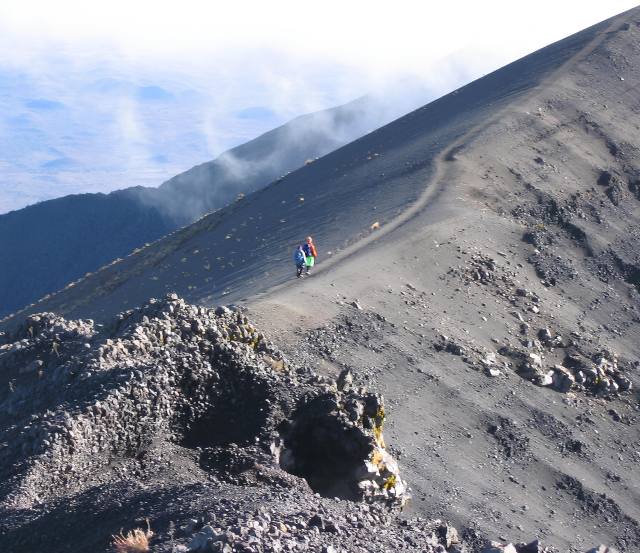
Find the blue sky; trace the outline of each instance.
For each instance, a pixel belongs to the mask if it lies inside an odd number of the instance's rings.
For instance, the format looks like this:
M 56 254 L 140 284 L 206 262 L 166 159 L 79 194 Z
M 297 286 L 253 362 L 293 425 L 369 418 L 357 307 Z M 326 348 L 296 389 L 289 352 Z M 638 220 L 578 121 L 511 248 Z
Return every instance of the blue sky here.
M 527 53 L 634 5 L 625 1 L 562 3 L 544 0 L 528 3 L 499 1 L 434 3 L 420 1 L 374 2 L 250 2 L 238 0 L 230 5 L 193 0 L 173 2 L 139 0 L 102 3 L 72 0 L 8 0 L 0 5 L 0 188 L 0 213 L 45 199 L 71 193 L 107 191 L 134 185 L 156 186 L 172 176 L 303 113 L 344 103 L 369 92 L 386 98 L 409 110 Z

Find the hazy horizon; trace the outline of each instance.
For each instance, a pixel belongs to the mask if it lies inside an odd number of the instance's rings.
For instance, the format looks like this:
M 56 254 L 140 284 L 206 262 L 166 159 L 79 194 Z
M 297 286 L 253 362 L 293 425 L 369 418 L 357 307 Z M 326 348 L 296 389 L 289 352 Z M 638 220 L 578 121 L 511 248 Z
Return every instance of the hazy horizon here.
M 97 10 L 70 0 L 54 4 L 27 0 L 15 6 L 0 6 L 0 43 L 7 54 L 0 63 L 0 213 L 70 193 L 105 192 L 130 186 L 157 186 L 169 178 L 304 113 L 340 105 L 370 93 L 408 111 L 543 46 L 633 6 L 632 2 L 583 3 L 579 11 L 545 1 L 528 10 L 503 1 L 431 8 L 417 2 L 399 2 L 391 8 L 360 9 L 331 2 L 311 13 L 291 1 L 265 6 L 247 2 L 215 8 L 204 2 L 182 2 L 179 9 L 140 1 L 133 6 L 119 0 Z

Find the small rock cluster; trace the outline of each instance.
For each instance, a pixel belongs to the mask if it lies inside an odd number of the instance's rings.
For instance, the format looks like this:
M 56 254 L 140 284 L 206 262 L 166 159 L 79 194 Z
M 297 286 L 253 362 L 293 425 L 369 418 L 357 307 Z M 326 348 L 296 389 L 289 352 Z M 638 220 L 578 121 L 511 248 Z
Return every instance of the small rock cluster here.
M 354 308 L 334 323 L 310 331 L 306 337 L 306 341 L 316 354 L 318 353 L 330 359 L 346 344 L 361 345 L 375 352 L 381 352 L 384 345 L 385 337 L 392 331 L 392 324 L 388 323 L 384 317 L 372 311 L 363 309 L 358 302 L 354 301 L 350 306 Z M 346 304 L 341 299 L 338 303 Z
M 632 381 L 623 373 L 623 367 L 619 365 L 617 356 L 609 350 L 603 350 L 594 354 L 589 358 L 579 353 L 576 348 L 569 344 L 564 344 L 560 336 L 553 337 L 550 331 L 546 328 L 539 331 L 542 342 L 535 351 L 506 347 L 500 348 L 498 352 L 513 361 L 517 372 L 522 376 L 541 386 L 548 386 L 562 393 L 572 390 L 583 390 L 598 395 L 607 395 L 631 391 Z M 544 346 L 545 342 L 549 348 L 557 347 L 566 349 L 562 364 L 554 363 L 551 367 L 545 363 Z
M 476 368 L 482 368 L 488 376 L 500 376 L 501 370 L 511 367 L 522 377 L 528 379 L 538 386 L 549 387 L 561 393 L 580 390 L 596 395 L 611 395 L 629 392 L 633 386 L 631 379 L 625 374 L 631 366 L 628 361 L 621 362 L 612 350 L 605 349 L 591 353 L 581 352 L 580 336 L 574 333 L 566 342 L 560 334 L 553 334 L 547 327 L 538 329 L 538 339 L 524 338 L 519 346 L 502 346 L 496 351 L 488 351 L 475 343 L 466 343 L 446 335 L 439 335 L 433 346 L 435 350 L 444 352 L 461 357 L 464 362 Z M 546 358 L 548 354 L 557 357 L 556 350 L 564 351 L 561 363 L 555 362 L 549 364 Z M 529 333 L 529 324 L 521 322 L 521 331 L 524 335 Z
M 285 513 L 264 507 L 237 517 L 233 524 L 221 525 L 211 521 L 200 526 L 199 531 L 195 532 L 187 544 L 175 546 L 174 552 L 204 553 L 208 552 L 230 553 L 240 551 L 247 552 L 316 551 L 324 553 L 337 553 L 359 549 L 358 543 L 374 540 L 382 548 L 410 546 L 426 553 L 461 553 L 469 550 L 455 528 L 440 521 L 425 521 L 421 519 L 402 522 L 399 528 L 393 524 L 387 514 L 379 510 L 365 505 L 357 509 L 349 509 L 345 514 L 321 507 L 316 513 L 308 509 Z
M 538 385 L 548 387 L 563 393 L 580 390 L 597 395 L 611 395 L 631 391 L 632 383 L 627 374 L 632 364 L 627 360 L 621 361 L 615 353 L 605 348 L 597 351 L 579 332 L 572 332 L 566 337 L 543 325 L 542 300 L 538 295 L 516 283 L 517 273 L 500 267 L 496 260 L 485 254 L 477 252 L 472 254 L 467 264 L 450 269 L 443 278 L 452 275 L 468 286 L 475 284 L 487 286 L 494 295 L 506 299 L 513 308 L 511 314 L 516 318 L 517 330 L 511 334 L 516 337 L 516 343 L 509 339 L 508 344 L 491 351 L 472 340 L 467 340 L 440 334 L 433 344 L 434 349 L 461 357 L 464 362 L 475 368 L 484 370 L 487 375 L 493 377 L 500 376 L 505 369 L 514 369 L 516 373 Z
M 616 175 L 612 174 L 609 170 L 602 170 L 597 180 L 597 184 L 605 189 L 605 193 L 613 205 L 618 206 L 620 203 L 624 195 L 624 185 L 622 179 Z M 630 182 L 628 187 L 633 193 L 634 191 L 633 182 Z
M 515 284 L 514 279 L 516 273 L 505 269 L 498 265 L 495 259 L 488 255 L 480 252 L 477 252 L 472 254 L 467 264 L 450 268 L 447 275 L 454 275 L 461 279 L 465 284 L 475 283 L 484 285 L 491 284 L 502 284 L 512 288 Z
M 482 553 L 547 553 L 552 551 L 550 548 L 544 547 L 540 544 L 538 540 L 536 540 L 528 544 L 521 543 L 517 544 L 499 542 L 491 541 L 482 551 Z

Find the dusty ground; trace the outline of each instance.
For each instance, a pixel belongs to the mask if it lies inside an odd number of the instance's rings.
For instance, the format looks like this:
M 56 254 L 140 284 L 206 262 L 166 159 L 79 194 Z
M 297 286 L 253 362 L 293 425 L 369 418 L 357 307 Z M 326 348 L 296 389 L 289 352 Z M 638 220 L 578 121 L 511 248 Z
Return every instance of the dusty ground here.
M 631 26 L 616 22 L 605 41 L 587 48 L 541 88 L 507 107 L 495 121 L 462 140 L 453 161 L 440 160 L 430 186 L 439 189 L 416 215 L 387 235 L 295 287 L 288 287 L 250 304 L 253 312 L 293 351 L 302 343 L 315 365 L 328 371 L 347 366 L 367 375 L 387 394 L 396 410 L 392 425 L 393 443 L 402 443 L 402 462 L 410 471 L 414 512 L 444 515 L 459 521 L 476 520 L 489 535 L 541 536 L 560 548 L 578 550 L 595 541 L 609 542 L 632 552 L 640 541 L 638 393 L 614 399 L 577 391 L 564 394 L 536 386 L 503 365 L 511 359 L 497 354 L 498 377 L 488 377 L 480 360 L 487 354 L 538 336 L 538 329 L 549 329 L 593 353 L 607 348 L 626 360 L 630 378 L 638 380 L 640 355 L 639 198 L 637 193 L 640 159 L 634 138 L 638 130 L 638 27 L 631 18 Z M 344 320 L 356 322 L 363 312 L 383 316 L 393 329 L 375 333 L 366 325 L 326 351 L 315 346 L 314 329 Z M 433 349 L 444 334 L 471 352 L 472 365 L 463 356 Z M 482 255 L 496 262 L 489 278 L 473 280 Z M 562 361 L 567 348 L 544 348 L 548 365 Z M 611 172 L 613 185 L 602 184 L 603 171 Z M 539 301 L 517 295 L 520 288 Z M 521 318 L 531 329 L 521 335 Z M 363 311 L 349 305 L 357 300 Z
M 263 190 L 62 291 L 33 308 L 104 320 L 122 309 L 172 290 L 203 304 L 234 302 L 248 306 L 248 314 L 293 358 L 334 377 L 344 367 L 352 368 L 355 378 L 384 393 L 392 410 L 386 432 L 414 495 L 406 516 L 443 517 L 492 537 L 526 541 L 536 536 L 564 551 L 582 551 L 602 541 L 630 553 L 640 542 L 640 437 L 637 430 L 640 345 L 640 152 L 637 145 L 640 117 L 640 11 L 633 10 L 504 68 L 323 158 Z M 598 365 L 612 367 L 636 386 L 625 392 L 624 380 L 595 376 L 564 391 L 534 384 L 531 372 L 523 371 L 521 355 L 536 354 L 544 371 L 563 364 L 574 377 Z M 321 255 L 315 274 L 298 282 L 292 278 L 291 250 L 309 232 L 315 236 Z M 11 329 L 22 315 L 4 323 Z

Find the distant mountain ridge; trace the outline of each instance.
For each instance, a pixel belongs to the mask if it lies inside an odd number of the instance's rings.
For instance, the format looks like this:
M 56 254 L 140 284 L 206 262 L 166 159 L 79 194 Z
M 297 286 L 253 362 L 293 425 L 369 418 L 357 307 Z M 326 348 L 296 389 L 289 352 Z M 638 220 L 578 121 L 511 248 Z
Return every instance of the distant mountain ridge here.
M 221 155 L 216 160 L 199 165 L 167 181 L 158 188 L 131 187 L 109 193 L 71 195 L 39 203 L 0 216 L 0 315 L 6 315 L 133 250 L 195 220 L 204 214 L 227 205 L 241 194 L 247 194 L 267 185 L 284 174 L 355 139 L 393 118 L 397 113 L 389 113 L 379 101 L 364 97 L 339 107 L 301 116 Z

